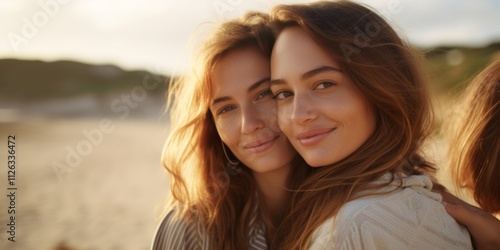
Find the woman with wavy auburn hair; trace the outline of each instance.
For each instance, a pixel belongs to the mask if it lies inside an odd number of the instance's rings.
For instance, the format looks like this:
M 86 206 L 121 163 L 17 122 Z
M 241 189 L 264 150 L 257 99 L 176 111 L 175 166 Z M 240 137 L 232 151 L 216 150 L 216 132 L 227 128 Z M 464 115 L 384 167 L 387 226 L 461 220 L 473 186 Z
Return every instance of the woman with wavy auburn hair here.
M 385 20 L 371 10 L 359 4 L 347 1 L 331 2 L 322 1 L 309 4 L 281 5 L 274 8 L 271 17 L 279 32 L 271 57 L 271 89 L 278 103 L 278 119 L 280 127 L 297 151 L 314 170 L 300 185 L 297 192 L 293 192 L 291 199 L 291 210 L 278 229 L 272 243 L 274 249 L 472 249 L 468 231 L 445 212 L 439 194 L 431 192 L 433 184 L 430 177 L 435 169 L 421 154 L 422 144 L 432 128 L 432 117 L 426 85 L 419 64 L 419 56 L 396 33 Z
M 169 100 L 173 100 L 170 113 L 171 131 L 164 148 L 162 161 L 171 178 L 170 188 L 172 196 L 170 210 L 160 225 L 154 240 L 152 249 L 267 249 L 267 241 L 272 238 L 286 204 L 288 183 L 298 183 L 291 176 L 302 177 L 301 171 L 306 171 L 306 166 L 278 127 L 276 102 L 270 90 L 270 57 L 276 34 L 270 27 L 268 15 L 258 13 L 248 13 L 240 19 L 226 22 L 220 25 L 206 41 L 197 56 L 199 60 L 193 73 L 178 80 L 170 91 Z
M 500 213 L 500 115 L 500 61 L 496 61 L 475 77 L 473 81 L 465 91 L 456 108 L 453 133 L 450 143 L 449 152 L 449 163 L 454 181 L 458 188 L 464 188 L 471 191 L 477 203 L 485 210 L 490 213 Z
M 451 171 L 453 182 L 460 194 L 463 190 L 473 196 L 475 201 L 484 211 L 456 199 L 448 199 L 445 207 L 450 214 L 460 222 L 466 225 L 474 239 L 474 244 L 477 249 L 500 249 L 500 189 L 500 61 L 495 61 L 475 77 L 458 100 L 451 121 L 451 134 L 449 150 L 449 167 Z

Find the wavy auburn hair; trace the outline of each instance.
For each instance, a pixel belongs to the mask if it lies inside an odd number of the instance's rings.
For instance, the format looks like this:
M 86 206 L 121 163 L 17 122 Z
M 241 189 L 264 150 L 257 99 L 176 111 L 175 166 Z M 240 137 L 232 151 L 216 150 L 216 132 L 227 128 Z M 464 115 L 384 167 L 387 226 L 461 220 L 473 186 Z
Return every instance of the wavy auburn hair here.
M 449 165 L 455 185 L 460 190 L 466 189 L 472 192 L 475 200 L 482 208 L 490 213 L 500 213 L 500 110 L 500 61 L 495 61 L 475 77 L 459 99 L 453 116 L 449 152 Z
M 245 15 L 241 19 L 226 22 L 217 27 L 211 35 L 205 42 L 200 52 L 196 55 L 198 60 L 192 72 L 175 81 L 169 93 L 170 120 L 171 124 L 170 133 L 163 150 L 162 161 L 171 178 L 170 188 L 172 196 L 170 207 L 176 207 L 177 217 L 192 223 L 199 220 L 205 228 L 214 249 L 248 249 L 249 226 L 252 213 L 257 203 L 256 185 L 249 168 L 243 167 L 240 173 L 228 172 L 225 166 L 225 161 L 221 139 L 218 134 L 209 106 L 212 99 L 212 72 L 218 60 L 235 49 L 251 46 L 255 47 L 264 55 L 269 58 L 275 39 L 275 34 L 269 25 L 269 17 L 265 14 L 252 12 Z
M 342 70 L 360 90 L 373 108 L 376 115 L 376 128 L 370 138 L 357 150 L 341 161 L 328 166 L 316 168 L 300 186 L 299 190 L 293 194 L 291 211 L 278 229 L 272 243 L 272 248 L 283 249 L 308 249 L 313 234 L 318 227 L 329 218 L 336 215 L 341 207 L 347 202 L 360 197 L 359 191 L 377 188 L 384 185 L 373 186 L 372 182 L 389 172 L 395 175 L 432 173 L 436 170 L 421 154 L 423 140 L 431 133 L 433 119 L 426 80 L 420 65 L 422 58 L 412 47 L 402 40 L 384 19 L 368 8 L 356 3 L 345 1 L 333 2 L 322 1 L 309 4 L 280 5 L 271 10 L 272 23 L 280 30 L 293 26 L 301 27 L 319 46 L 328 51 L 330 56 L 338 62 Z

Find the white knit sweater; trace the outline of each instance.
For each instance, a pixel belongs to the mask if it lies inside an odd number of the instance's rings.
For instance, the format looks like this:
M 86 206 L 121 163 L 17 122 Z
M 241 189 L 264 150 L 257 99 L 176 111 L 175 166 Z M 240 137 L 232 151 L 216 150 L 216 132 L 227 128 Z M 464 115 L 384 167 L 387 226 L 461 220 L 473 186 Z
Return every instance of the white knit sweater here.
M 331 218 L 324 222 L 314 233 L 310 249 L 316 250 L 331 249 L 420 249 L 473 249 L 468 231 L 449 216 L 440 202 L 442 197 L 438 194 L 431 192 L 432 183 L 429 177 L 425 175 L 413 175 L 391 182 L 389 186 L 380 190 L 381 192 L 394 190 L 392 193 L 368 196 L 356 199 L 345 204 L 335 218 Z M 378 182 L 390 182 L 392 175 L 386 174 Z

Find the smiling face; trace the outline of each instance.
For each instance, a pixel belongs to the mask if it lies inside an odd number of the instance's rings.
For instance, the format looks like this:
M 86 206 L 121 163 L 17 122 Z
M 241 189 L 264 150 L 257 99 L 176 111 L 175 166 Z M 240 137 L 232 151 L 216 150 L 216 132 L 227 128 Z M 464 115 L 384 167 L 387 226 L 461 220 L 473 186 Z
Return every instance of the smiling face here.
M 212 95 L 213 99 L 210 106 L 210 110 L 213 116 L 217 130 L 222 140 L 239 160 L 254 171 L 259 173 L 263 173 L 289 166 L 296 153 L 286 137 L 279 128 L 277 120 L 277 107 L 270 88 L 270 69 L 269 60 L 253 47 L 234 50 L 225 55 L 217 62 L 212 75 Z
M 272 91 L 278 101 L 278 114 L 280 127 L 295 148 L 310 166 L 323 166 L 335 163 L 347 157 L 362 145 L 370 136 L 373 132 L 376 124 L 374 112 L 361 92 L 341 70 L 339 64 L 304 31 L 298 27 L 287 27 L 280 33 L 273 49 L 271 61 L 272 77 Z

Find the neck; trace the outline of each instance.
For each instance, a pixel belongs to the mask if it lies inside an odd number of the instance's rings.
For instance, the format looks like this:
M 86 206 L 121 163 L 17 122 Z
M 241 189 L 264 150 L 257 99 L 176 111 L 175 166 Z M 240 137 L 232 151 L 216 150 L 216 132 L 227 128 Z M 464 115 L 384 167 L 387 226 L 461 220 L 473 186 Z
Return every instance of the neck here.
M 288 185 L 289 176 L 291 168 L 291 164 L 269 172 L 263 173 L 259 173 L 253 172 L 254 177 L 256 181 L 257 186 L 263 199 L 265 207 L 269 211 L 271 218 L 276 219 L 282 215 L 286 205 L 286 201 L 288 197 L 288 192 L 286 189 Z

